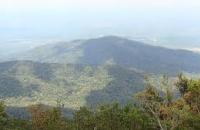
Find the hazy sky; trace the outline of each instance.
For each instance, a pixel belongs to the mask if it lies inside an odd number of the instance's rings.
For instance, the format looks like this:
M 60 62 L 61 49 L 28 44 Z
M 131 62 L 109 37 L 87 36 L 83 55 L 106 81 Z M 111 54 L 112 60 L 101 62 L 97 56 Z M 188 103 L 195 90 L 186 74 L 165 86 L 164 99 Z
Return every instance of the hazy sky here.
M 111 9 L 116 8 L 114 9 L 119 9 L 120 5 L 121 7 L 130 8 L 177 8 L 181 8 L 185 7 L 188 8 L 194 8 L 199 7 L 200 4 L 199 0 L 4 0 L 5 1 L 1 0 L 0 5 L 1 9 L 21 10 L 32 10 L 43 9 L 41 10 L 50 9 L 63 10 L 72 9 L 83 8 L 92 9 L 90 8 L 96 9 L 98 8 L 103 9 L 107 8 Z
M 74 39 L 75 38 L 90 37 L 102 35 L 108 35 L 115 34 L 127 36 L 134 36 L 138 35 L 145 36 L 174 36 L 178 35 L 183 36 L 200 36 L 200 0 L 0 0 L 0 30 L 1 38 L 22 38 L 26 37 L 30 38 L 45 37 Z

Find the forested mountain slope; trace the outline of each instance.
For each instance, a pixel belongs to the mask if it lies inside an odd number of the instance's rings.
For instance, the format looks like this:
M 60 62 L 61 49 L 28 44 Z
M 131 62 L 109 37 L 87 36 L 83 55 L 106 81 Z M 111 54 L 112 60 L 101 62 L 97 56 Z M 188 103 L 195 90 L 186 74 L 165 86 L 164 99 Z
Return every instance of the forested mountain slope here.
M 103 37 L 94 39 L 82 40 L 78 40 L 70 42 L 64 42 L 55 44 L 47 45 L 36 48 L 33 50 L 16 56 L 11 58 L 10 60 L 31 60 L 39 62 L 56 63 L 67 63 L 80 64 L 99 65 L 103 64 L 108 61 L 121 66 L 131 68 L 135 68 L 144 72 L 153 73 L 159 73 L 176 74 L 183 71 L 188 72 L 196 72 L 196 73 L 200 72 L 200 55 L 189 51 L 181 50 L 174 50 L 160 47 L 152 46 L 140 42 L 129 40 L 124 38 L 112 36 Z
M 129 69 L 114 65 L 105 64 L 101 66 L 90 66 L 69 64 L 47 63 L 40 63 L 29 61 L 14 61 L 10 62 L 0 63 L 0 88 L 1 92 L 0 95 L 1 99 L 5 100 L 6 104 L 10 106 L 15 106 L 21 107 L 29 105 L 41 103 L 43 104 L 55 106 L 57 102 L 57 100 L 61 100 L 65 105 L 65 107 L 74 109 L 89 103 L 94 105 L 100 103 L 114 101 L 118 101 L 122 103 L 125 103 L 132 99 L 132 95 L 138 91 L 143 89 L 143 74 Z M 96 91 L 95 98 L 94 99 L 93 95 Z

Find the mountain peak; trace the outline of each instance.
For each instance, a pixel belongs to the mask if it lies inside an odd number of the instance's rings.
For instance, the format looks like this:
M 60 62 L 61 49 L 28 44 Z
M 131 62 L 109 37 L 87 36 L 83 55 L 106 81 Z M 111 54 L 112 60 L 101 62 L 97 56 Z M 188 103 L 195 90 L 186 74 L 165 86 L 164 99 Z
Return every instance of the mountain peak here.
M 91 39 L 89 40 L 99 40 L 112 41 L 126 41 L 130 40 L 124 37 L 117 36 L 113 35 L 109 35 L 107 36 L 103 36 Z

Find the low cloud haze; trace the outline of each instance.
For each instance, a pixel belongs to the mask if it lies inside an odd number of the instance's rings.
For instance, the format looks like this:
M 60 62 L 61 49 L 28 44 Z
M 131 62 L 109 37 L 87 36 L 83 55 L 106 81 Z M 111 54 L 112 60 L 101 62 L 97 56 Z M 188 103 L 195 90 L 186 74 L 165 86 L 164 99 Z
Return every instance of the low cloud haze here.
M 198 47 L 199 49 L 200 37 L 200 19 L 199 15 L 200 9 L 200 2 L 196 0 L 139 0 L 99 0 L 45 0 L 8 0 L 4 1 L 0 1 L 0 29 L 1 39 L 17 39 L 21 38 L 30 39 L 63 39 L 70 40 L 75 39 L 96 37 L 104 35 L 117 35 L 134 38 L 135 37 L 140 37 L 146 41 L 154 42 L 156 44 L 166 46 L 174 46 L 170 44 L 180 47 L 182 45 L 187 48 L 191 46 L 191 48 Z M 159 41 L 157 43 L 153 41 Z

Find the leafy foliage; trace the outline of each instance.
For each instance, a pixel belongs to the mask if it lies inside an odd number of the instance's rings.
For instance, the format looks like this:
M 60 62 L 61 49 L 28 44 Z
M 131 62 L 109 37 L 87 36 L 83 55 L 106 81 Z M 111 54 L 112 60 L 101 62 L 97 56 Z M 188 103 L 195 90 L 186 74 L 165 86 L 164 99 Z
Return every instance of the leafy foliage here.
M 199 80 L 188 79 L 182 75 L 179 75 L 179 79 L 176 84 L 176 85 L 179 89 L 182 96 L 178 99 L 174 99 L 168 98 L 169 96 L 167 95 L 172 95 L 167 89 L 165 92 L 165 96 L 161 96 L 159 95 L 159 91 L 154 88 L 156 87 L 150 86 L 152 85 L 148 86 L 147 87 L 144 91 L 139 93 L 137 96 L 142 106 L 145 110 L 145 111 L 150 113 L 154 118 L 157 122 L 157 126 L 159 126 L 161 130 L 186 130 L 190 129 L 195 130 L 199 129 L 200 127 L 197 122 L 200 120 L 200 116 L 199 105 L 200 105 L 199 98 L 200 95 L 199 90 L 200 84 Z M 165 85 L 167 85 L 166 82 L 161 82 Z M 170 103 L 169 101 L 168 99 L 170 99 Z

